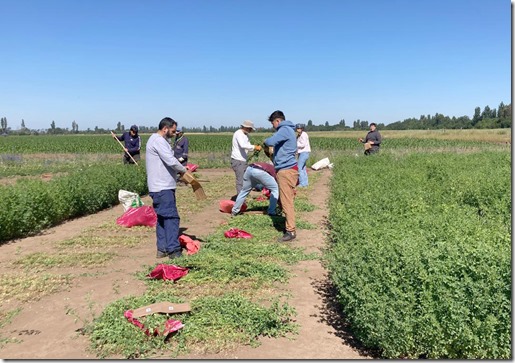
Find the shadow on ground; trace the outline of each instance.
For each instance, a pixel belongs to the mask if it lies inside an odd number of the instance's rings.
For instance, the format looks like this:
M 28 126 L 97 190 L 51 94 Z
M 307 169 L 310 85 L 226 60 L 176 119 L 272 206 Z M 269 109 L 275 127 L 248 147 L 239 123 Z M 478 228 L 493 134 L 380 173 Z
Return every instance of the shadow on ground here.
M 343 343 L 347 344 L 358 351 L 361 354 L 376 359 L 381 358 L 380 350 L 365 347 L 360 341 L 353 336 L 350 324 L 346 318 L 344 313 L 341 308 L 337 298 L 337 288 L 327 279 L 322 280 L 314 280 L 311 284 L 316 292 L 321 296 L 323 304 L 320 308 L 318 314 L 313 316 L 318 317 L 320 321 L 332 327 L 336 331 L 335 335 L 341 339 Z

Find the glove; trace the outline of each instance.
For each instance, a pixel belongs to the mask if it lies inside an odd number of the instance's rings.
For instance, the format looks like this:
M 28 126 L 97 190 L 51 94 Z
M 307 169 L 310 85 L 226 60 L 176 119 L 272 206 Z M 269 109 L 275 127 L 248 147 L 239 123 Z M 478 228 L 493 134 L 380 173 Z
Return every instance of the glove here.
M 178 160 L 180 160 L 178 161 L 182 163 L 184 160 L 183 156 L 182 158 L 181 156 Z
M 257 151 L 261 151 L 262 149 L 263 148 L 259 145 L 255 145 L 255 150 Z

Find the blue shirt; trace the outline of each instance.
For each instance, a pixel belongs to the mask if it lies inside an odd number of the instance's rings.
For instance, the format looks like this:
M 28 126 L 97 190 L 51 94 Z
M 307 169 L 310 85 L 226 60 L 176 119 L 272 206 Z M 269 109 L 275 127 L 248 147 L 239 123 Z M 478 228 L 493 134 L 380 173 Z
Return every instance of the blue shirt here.
M 295 166 L 297 163 L 295 156 L 297 149 L 297 144 L 295 130 L 295 126 L 291 121 L 285 120 L 280 122 L 275 133 L 263 142 L 268 146 L 274 146 L 274 156 L 273 161 L 276 170 L 289 169 Z

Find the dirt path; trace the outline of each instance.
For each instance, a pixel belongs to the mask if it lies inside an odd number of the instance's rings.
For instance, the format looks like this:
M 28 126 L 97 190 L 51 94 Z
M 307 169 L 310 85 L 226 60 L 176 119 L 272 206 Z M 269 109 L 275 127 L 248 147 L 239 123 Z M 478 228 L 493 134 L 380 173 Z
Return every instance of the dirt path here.
M 17 338 L 17 342 L 6 343 L 0 350 L 0 357 L 6 359 L 94 359 L 95 355 L 88 351 L 89 339 L 78 332 L 85 324 L 99 314 L 110 303 L 124 296 L 142 294 L 146 289 L 144 282 L 136 279 L 133 274 L 140 270 L 142 265 L 151 265 L 155 263 L 155 235 L 147 231 L 135 230 L 134 233 L 141 237 L 141 242 L 133 248 L 115 251 L 117 256 L 107 267 L 89 268 L 72 267 L 58 273 L 71 273 L 77 276 L 69 289 L 48 295 L 35 302 L 21 304 L 22 311 L 14 317 L 10 323 L 0 328 L 0 338 Z M 286 287 L 293 295 L 289 302 L 297 311 L 297 320 L 301 327 L 299 334 L 293 339 L 262 339 L 259 348 L 243 347 L 236 352 L 208 356 L 186 357 L 200 359 L 351 359 L 368 358 L 367 353 L 360 349 L 346 329 L 333 299 L 334 294 L 327 280 L 326 271 L 318 260 L 302 262 L 294 267 L 294 275 Z M 89 228 L 95 228 L 120 216 L 124 212 L 121 205 L 99 213 L 67 222 L 46 231 L 41 235 L 11 242 L 0 246 L 0 276 L 19 273 L 20 268 L 13 268 L 13 262 L 26 255 L 37 252 L 57 252 L 58 242 L 78 236 Z M 185 233 L 194 233 L 197 238 L 209 235 L 221 223 L 228 219 L 227 215 L 216 212 L 219 204 L 217 199 L 210 207 L 192 217 L 185 216 L 181 225 L 189 229 Z M 331 171 L 325 170 L 317 181 L 316 193 L 312 193 L 312 203 L 319 206 L 315 211 L 302 215 L 303 219 L 316 226 L 323 226 L 327 215 L 326 200 L 329 194 L 328 183 Z M 293 245 L 305 247 L 308 252 L 319 251 L 324 245 L 324 228 L 300 231 Z M 202 170 L 202 176 L 216 178 L 233 172 L 229 170 Z M 16 301 L 4 300 L 1 305 L 4 311 L 11 310 L 16 307 Z M 148 197 L 143 199 L 146 204 L 151 204 Z

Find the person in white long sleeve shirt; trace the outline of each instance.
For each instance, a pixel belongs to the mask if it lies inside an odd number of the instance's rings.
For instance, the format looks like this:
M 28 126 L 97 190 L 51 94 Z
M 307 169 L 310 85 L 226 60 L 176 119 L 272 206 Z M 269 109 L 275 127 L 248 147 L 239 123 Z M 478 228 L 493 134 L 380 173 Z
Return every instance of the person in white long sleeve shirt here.
M 257 149 L 260 150 L 261 146 L 251 144 L 247 135 L 251 132 L 255 130 L 253 122 L 249 120 L 245 120 L 240 126 L 240 129 L 233 134 L 232 142 L 231 161 L 231 165 L 236 177 L 236 194 L 231 199 L 235 200 L 243 186 L 243 178 L 247 165 L 247 154 Z
M 306 167 L 306 163 L 310 155 L 311 150 L 310 145 L 309 138 L 308 134 L 304 130 L 306 125 L 300 124 L 296 124 L 297 140 L 298 165 L 299 173 L 299 187 L 308 187 L 308 177 Z
M 174 136 L 177 128 L 177 122 L 167 116 L 159 122 L 159 130 L 155 133 L 151 135 L 146 144 L 146 163 L 147 181 L 149 193 L 153 201 L 153 207 L 157 215 L 156 235 L 157 239 L 157 258 L 165 258 L 163 257 L 176 258 L 181 257 L 182 251 L 179 240 L 179 230 L 180 218 L 177 210 L 175 193 L 176 187 L 177 173 L 182 174 L 186 172 L 186 168 L 175 157 L 168 140 Z

